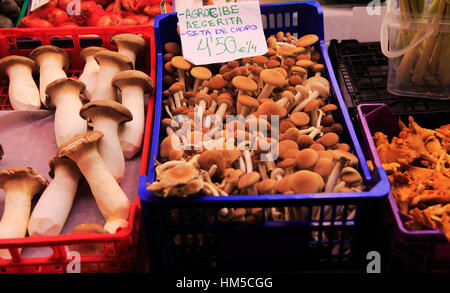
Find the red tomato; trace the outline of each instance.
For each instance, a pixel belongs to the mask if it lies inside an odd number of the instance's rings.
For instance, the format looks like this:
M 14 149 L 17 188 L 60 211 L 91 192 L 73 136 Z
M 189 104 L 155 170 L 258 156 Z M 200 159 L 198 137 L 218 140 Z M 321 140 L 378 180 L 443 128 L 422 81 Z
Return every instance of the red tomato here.
M 44 19 L 50 22 L 54 26 L 58 26 L 65 22 L 66 22 L 70 19 L 69 18 L 67 14 L 64 10 L 57 8 L 47 8 L 45 9 L 31 14 L 39 18 Z
M 53 26 L 49 21 L 42 19 L 34 17 L 31 15 L 27 16 L 25 16 L 20 22 L 18 26 L 20 28 L 29 28 L 48 27 L 53 27 Z
M 58 27 L 78 27 L 80 26 L 73 22 L 66 22 L 62 24 Z

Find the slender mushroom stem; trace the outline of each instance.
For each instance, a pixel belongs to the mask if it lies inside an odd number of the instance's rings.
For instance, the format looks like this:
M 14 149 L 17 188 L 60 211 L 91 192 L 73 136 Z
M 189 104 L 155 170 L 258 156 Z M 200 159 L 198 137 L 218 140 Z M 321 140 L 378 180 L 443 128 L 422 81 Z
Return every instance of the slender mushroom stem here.
M 243 151 L 243 155 L 245 160 L 246 169 L 247 173 L 249 173 L 253 172 L 253 166 L 251 158 L 250 153 L 247 148 Z
M 340 158 L 336 164 L 335 165 L 329 176 L 325 187 L 325 191 L 326 193 L 331 192 L 333 192 L 334 187 L 335 187 L 342 170 L 345 164 L 348 160 L 346 157 L 340 157 Z
M 292 113 L 298 112 L 303 110 L 309 102 L 319 97 L 319 92 L 315 91 L 313 91 L 310 96 L 306 99 L 304 100 L 294 108 L 291 112 Z

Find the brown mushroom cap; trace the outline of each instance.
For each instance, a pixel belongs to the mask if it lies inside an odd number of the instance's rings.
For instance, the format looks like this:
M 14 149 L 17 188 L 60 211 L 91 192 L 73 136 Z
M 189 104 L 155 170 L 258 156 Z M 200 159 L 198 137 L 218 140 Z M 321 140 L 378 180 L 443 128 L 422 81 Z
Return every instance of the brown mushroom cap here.
M 65 71 L 69 68 L 70 61 L 69 57 L 66 51 L 58 47 L 50 45 L 44 45 L 34 49 L 30 54 L 29 57 L 34 60 L 37 66 L 39 67 L 40 65 L 40 59 L 39 57 L 44 54 L 50 52 L 55 53 L 61 56 L 63 63 L 63 70 Z
M 298 47 L 307 47 L 312 45 L 316 43 L 319 39 L 317 35 L 313 34 L 308 34 L 301 37 L 297 40 L 296 45 Z
M 216 173 L 219 177 L 223 177 L 223 173 L 227 166 L 227 163 L 221 151 L 217 150 L 206 150 L 200 155 L 198 159 L 198 163 L 201 169 L 208 171 L 213 165 L 217 165 Z
M 337 111 L 338 109 L 338 107 L 334 104 L 328 104 L 326 105 L 321 108 L 325 113 Z
M 260 76 L 260 77 L 264 82 L 272 85 L 278 87 L 285 85 L 286 81 L 285 77 L 278 71 L 274 69 L 265 69 L 261 71 Z
M 193 179 L 199 175 L 198 171 L 190 166 L 186 165 L 179 165 L 166 170 L 160 174 L 160 180 L 159 182 L 165 186 L 169 187 L 184 184 L 186 184 Z
M 240 95 L 237 100 L 238 100 L 239 103 L 250 108 L 258 108 L 259 104 L 259 102 L 254 98 L 247 95 Z
M 64 143 L 59 147 L 57 154 L 58 157 L 62 157 L 66 156 L 72 159 L 72 156 L 75 156 L 85 150 L 89 149 L 92 145 L 96 145 L 98 141 L 103 137 L 103 133 L 100 131 L 93 130 L 95 131 L 90 131 L 76 136 Z
M 297 136 L 297 141 L 299 148 L 303 149 L 308 148 L 313 144 L 314 144 L 314 140 L 308 135 L 304 134 Z
M 32 72 L 35 72 L 37 69 L 36 65 L 33 59 L 22 56 L 12 55 L 8 56 L 7 56 L 0 59 L 0 76 L 3 78 L 7 78 L 6 71 L 9 66 L 16 64 L 21 64 L 27 66 L 31 69 Z
M 270 119 L 272 115 L 279 116 L 279 118 L 284 118 L 287 114 L 287 112 L 285 108 L 279 105 L 272 101 L 261 103 L 258 109 L 259 116 L 263 115 L 267 115 L 267 119 Z
M 334 160 L 334 158 L 332 152 L 328 150 L 318 150 L 317 152 L 320 160 L 320 158 L 326 158 L 332 161 Z
M 91 47 L 87 47 L 81 50 L 80 54 L 80 58 L 81 56 L 83 62 L 86 62 L 86 59 L 91 56 L 93 56 L 99 51 L 103 50 L 107 50 L 106 48 L 95 46 L 89 46 Z
M 295 158 L 289 157 L 286 158 L 277 164 L 277 167 L 280 168 L 285 169 L 285 170 L 290 168 L 294 168 L 296 166 L 296 162 Z
M 287 46 L 279 46 L 277 50 L 277 53 L 284 57 L 293 56 L 295 55 L 294 51 L 291 47 Z
M 122 44 L 128 47 L 138 53 L 146 48 L 146 41 L 140 36 L 134 34 L 128 33 L 123 33 L 113 36 L 111 39 L 111 43 L 114 44 L 118 45 Z
M 200 66 L 199 66 L 192 68 L 190 72 L 193 77 L 202 80 L 207 80 L 211 78 L 212 77 L 212 73 L 211 72 L 208 68 Z
M 46 97 L 46 103 L 48 110 L 52 110 L 57 106 L 53 103 L 52 98 L 54 95 L 55 91 L 61 91 L 70 92 L 75 90 L 81 94 L 82 94 L 85 88 L 85 84 L 77 79 L 69 78 L 60 78 L 50 83 L 47 87 L 45 91 Z
M 291 179 L 292 175 L 286 175 L 279 181 L 278 182 L 277 188 L 278 192 L 284 194 L 284 193 L 292 191 L 292 189 L 289 183 L 290 179 Z
M 191 67 L 191 63 L 186 60 L 181 56 L 176 56 L 171 59 L 171 61 L 172 65 L 178 69 L 185 70 L 189 70 Z
M 288 139 L 282 141 L 280 141 L 277 147 L 278 149 L 278 156 L 283 159 L 289 158 L 286 156 L 288 151 L 292 149 L 298 150 L 298 146 L 296 142 L 292 140 Z
M 160 156 L 163 158 L 169 158 L 170 154 L 173 150 L 180 150 L 181 148 L 181 141 L 179 137 L 175 134 L 173 134 L 168 136 L 163 139 L 160 145 Z
M 324 157 L 320 157 L 322 158 L 319 158 L 314 168 L 314 172 L 315 172 L 321 176 L 324 177 L 329 176 L 334 166 L 332 160 L 329 159 Z
M 96 100 L 88 103 L 84 105 L 80 110 L 80 116 L 84 119 L 92 121 L 92 118 L 98 115 L 107 116 L 112 118 L 116 120 L 119 124 L 127 122 L 132 120 L 133 116 L 131 112 L 126 107 L 119 103 L 115 101 L 111 100 Z
M 54 156 L 49 162 L 49 169 L 50 167 L 49 173 L 48 173 L 51 178 L 54 178 L 54 170 L 59 166 L 64 165 L 68 168 L 70 169 L 74 172 L 76 172 L 80 175 L 81 175 L 81 174 L 75 162 L 70 159 L 66 157 L 62 157 Z M 81 176 L 78 177 L 80 177 L 81 180 Z
M 303 81 L 303 80 L 300 76 L 294 75 L 293 75 L 288 79 L 289 85 L 290 85 L 294 87 L 298 85 L 302 85 Z
M 323 64 L 319 64 L 318 62 L 318 64 L 314 64 L 312 67 L 312 71 L 315 72 L 320 72 L 324 70 L 325 66 Z
M 300 66 L 292 66 L 291 68 L 291 72 L 293 72 L 293 73 L 302 75 L 307 74 L 307 70 Z
M 278 67 L 282 64 L 277 60 L 269 60 L 267 63 L 267 67 L 269 68 L 273 68 Z
M 321 191 L 325 185 L 323 180 L 321 176 L 314 172 L 306 170 L 300 170 L 290 176 L 289 180 L 289 184 L 293 191 L 300 194 L 305 193 L 316 193 Z
M 269 178 L 255 184 L 259 195 L 260 194 L 273 194 L 276 190 L 278 183 L 278 181 L 274 179 L 270 178 Z
M 326 150 L 323 144 L 316 142 L 314 143 L 309 147 L 312 149 L 316 151 L 325 150 Z
M 69 245 L 69 251 L 76 251 L 83 254 L 104 254 L 105 252 L 103 246 L 99 244 L 91 243 L 86 244 L 73 244 Z M 71 234 L 87 233 L 106 234 L 108 233 L 103 227 L 97 224 L 80 224 L 75 227 L 71 232 Z
M 260 180 L 260 174 L 257 172 L 252 172 L 250 173 L 249 173 L 242 175 L 238 183 L 238 188 L 241 189 L 245 189 L 253 185 Z
M 209 80 L 207 84 L 208 88 L 215 90 L 219 90 L 224 88 L 225 87 L 227 83 L 224 78 L 220 75 L 215 75 Z
M 355 167 L 358 163 L 359 161 L 357 157 L 351 153 L 340 150 L 331 150 L 334 160 L 338 160 L 342 157 L 344 157 L 350 160 L 349 166 Z
M 177 92 L 182 91 L 184 90 L 184 86 L 185 86 L 183 82 L 177 82 L 173 84 L 169 87 L 169 90 L 168 88 L 170 94 L 173 94 Z
M 252 59 L 253 62 L 259 65 L 264 65 L 270 60 L 267 57 L 263 56 L 259 55 L 261 56 L 254 56 Z
M 361 184 L 362 182 L 362 178 L 359 172 L 355 169 L 351 167 L 344 167 L 341 172 L 340 179 L 346 183 L 346 186 L 356 186 Z
M 330 132 L 325 134 L 320 138 L 316 141 L 322 144 L 327 148 L 330 148 L 338 144 L 339 142 L 339 136 L 333 132 Z
M 296 64 L 298 67 L 309 68 L 313 66 L 314 64 L 311 60 L 307 59 L 301 59 L 296 62 Z
M 301 127 L 309 124 L 310 120 L 310 119 L 309 115 L 303 112 L 296 112 L 289 115 L 290 122 L 291 120 L 297 127 Z
M 316 163 L 318 159 L 318 155 L 316 151 L 310 148 L 309 148 L 301 150 L 298 154 L 297 152 L 296 159 L 296 165 L 298 169 L 312 169 Z
M 320 105 L 320 103 L 318 99 L 314 99 L 314 100 L 309 101 L 306 105 L 304 109 L 304 112 L 309 113 L 313 110 L 318 108 Z
M 250 92 L 255 91 L 257 90 L 258 86 L 253 80 L 245 76 L 237 76 L 233 78 L 231 82 L 237 89 Z
M 126 70 L 134 69 L 134 67 L 132 61 L 126 56 L 120 53 L 108 50 L 101 50 L 94 54 L 94 56 L 95 60 L 101 65 L 101 63 L 107 60 L 109 60 L 115 63 L 119 67 L 121 71 Z
M 30 194 L 32 197 L 36 194 L 42 192 L 44 188 L 48 185 L 48 181 L 34 169 L 28 167 L 24 168 L 19 167 L 15 167 L 2 170 L 0 170 L 0 188 L 5 190 L 10 187 L 17 186 L 26 186 L 30 189 Z
M 197 93 L 194 98 L 195 103 L 197 104 L 202 100 L 206 102 L 206 107 L 209 107 L 212 101 L 212 99 L 210 95 L 202 93 Z
M 154 86 L 152 79 L 148 75 L 141 71 L 137 70 L 126 70 L 118 73 L 114 76 L 111 82 L 116 87 L 120 89 L 127 85 L 133 85 L 141 87 L 145 91 L 143 92 L 148 92 L 152 90 Z
M 171 53 L 175 55 L 181 54 L 180 53 L 180 46 L 175 42 L 168 42 L 164 44 L 164 48 L 166 52 Z

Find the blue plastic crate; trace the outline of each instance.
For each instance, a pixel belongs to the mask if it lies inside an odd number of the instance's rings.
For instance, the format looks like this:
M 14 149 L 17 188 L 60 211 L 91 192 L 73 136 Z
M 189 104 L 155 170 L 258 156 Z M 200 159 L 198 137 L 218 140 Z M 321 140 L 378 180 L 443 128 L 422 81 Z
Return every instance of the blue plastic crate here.
M 143 212 L 143 223 L 147 240 L 150 271 L 161 272 L 210 270 L 227 271 L 246 270 L 261 271 L 333 269 L 365 269 L 367 251 L 382 250 L 382 242 L 384 217 L 383 213 L 390 187 L 385 171 L 380 167 L 371 175 L 335 78 L 325 45 L 322 10 L 319 3 L 311 1 L 279 4 L 261 5 L 261 12 L 266 36 L 273 35 L 280 31 L 289 32 L 295 36 L 314 33 L 319 36 L 320 40 L 315 49 L 321 51 L 327 69 L 324 76 L 330 80 L 332 87 L 330 102 L 339 106 L 339 120 L 344 126 L 345 135 L 341 139 L 348 143 L 360 161 L 359 169 L 363 175 L 367 191 L 359 193 L 335 193 L 276 195 L 236 196 L 221 197 L 203 196 L 187 198 L 159 198 L 146 189 L 146 185 L 154 181 L 154 158 L 158 158 L 158 146 L 166 133 L 160 131 L 162 93 L 164 89 L 162 84 L 163 68 L 163 46 L 167 41 L 181 42 L 176 32 L 177 20 L 176 13 L 160 15 L 155 20 L 155 35 L 157 55 L 157 71 L 155 111 L 148 174 L 140 177 L 139 195 L 141 200 Z M 294 207 L 302 207 L 309 212 L 303 221 L 282 222 L 261 220 L 258 224 L 234 223 L 222 223 L 217 220 L 217 211 L 224 207 L 266 208 L 275 207 Z M 320 208 L 320 219 L 314 220 L 311 216 L 313 208 Z M 349 210 L 355 207 L 355 213 L 351 216 Z

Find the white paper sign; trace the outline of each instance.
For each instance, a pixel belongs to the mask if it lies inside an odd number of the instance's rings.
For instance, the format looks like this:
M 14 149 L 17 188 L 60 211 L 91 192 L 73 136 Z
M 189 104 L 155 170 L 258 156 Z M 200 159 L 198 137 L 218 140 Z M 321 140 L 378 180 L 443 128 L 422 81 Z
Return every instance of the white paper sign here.
M 246 57 L 250 57 L 267 54 L 267 45 L 262 24 L 259 2 L 255 1 L 250 2 L 230 3 L 226 4 L 187 8 L 178 12 L 178 17 L 183 54 L 183 58 L 196 65 L 202 65 L 216 63 L 226 62 Z
M 48 3 L 51 0 L 32 0 L 32 2 L 31 6 L 30 11 L 33 11 L 38 8 Z

